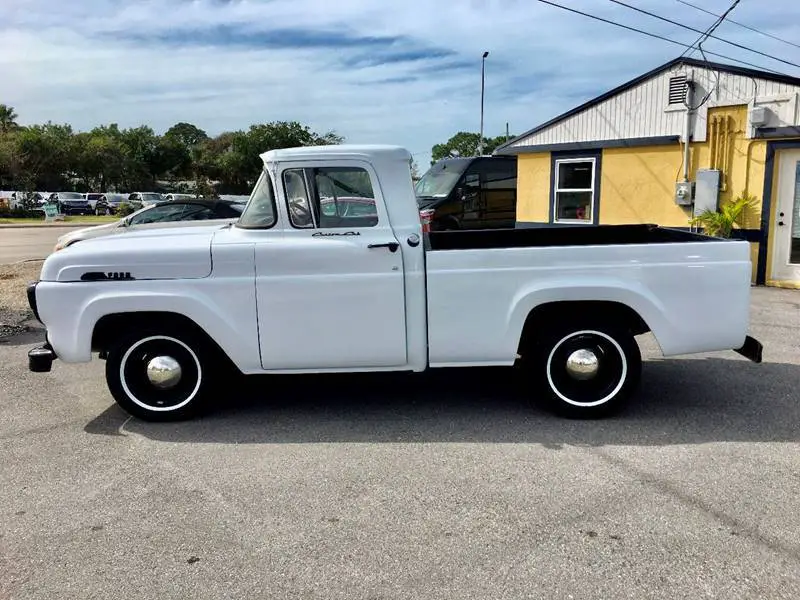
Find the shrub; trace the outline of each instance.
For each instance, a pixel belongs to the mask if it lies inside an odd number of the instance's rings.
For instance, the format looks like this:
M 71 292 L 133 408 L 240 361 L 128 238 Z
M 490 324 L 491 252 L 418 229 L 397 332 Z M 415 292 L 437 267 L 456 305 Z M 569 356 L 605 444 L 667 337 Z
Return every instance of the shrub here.
M 121 202 L 117 210 L 118 216 L 124 217 L 133 213 L 136 210 L 132 204 L 125 202 Z
M 702 227 L 707 234 L 715 237 L 730 238 L 734 229 L 742 227 L 746 214 L 746 210 L 753 207 L 757 199 L 744 190 L 737 198 L 720 206 L 717 211 L 707 210 L 690 220 L 690 224 Z

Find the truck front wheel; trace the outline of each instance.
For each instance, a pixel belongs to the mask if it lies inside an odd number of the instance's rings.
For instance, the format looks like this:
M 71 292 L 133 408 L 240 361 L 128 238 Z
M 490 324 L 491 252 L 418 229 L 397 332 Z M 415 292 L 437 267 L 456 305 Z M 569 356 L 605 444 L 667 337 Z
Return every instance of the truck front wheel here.
M 610 415 L 621 409 L 628 401 L 638 385 L 641 373 L 641 354 L 633 334 L 623 328 L 608 324 L 587 322 L 583 324 L 552 328 L 543 335 L 533 352 L 533 366 L 544 390 L 544 397 L 548 406 L 558 413 L 571 418 L 596 418 Z
M 148 421 L 167 421 L 185 419 L 196 415 L 205 403 L 211 384 L 211 373 L 207 366 L 205 345 L 193 336 L 180 330 L 144 331 L 125 333 L 108 350 L 106 366 L 106 378 L 109 389 L 116 402 L 129 414 Z

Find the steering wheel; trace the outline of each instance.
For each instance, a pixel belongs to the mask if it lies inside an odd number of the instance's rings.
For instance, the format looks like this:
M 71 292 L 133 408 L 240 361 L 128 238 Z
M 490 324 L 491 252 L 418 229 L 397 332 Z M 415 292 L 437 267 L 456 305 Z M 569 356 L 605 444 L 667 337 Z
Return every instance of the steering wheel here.
M 298 197 L 290 200 L 289 205 L 296 219 L 304 225 L 311 223 L 311 214 L 309 209 L 305 204 L 306 199 L 302 197 Z

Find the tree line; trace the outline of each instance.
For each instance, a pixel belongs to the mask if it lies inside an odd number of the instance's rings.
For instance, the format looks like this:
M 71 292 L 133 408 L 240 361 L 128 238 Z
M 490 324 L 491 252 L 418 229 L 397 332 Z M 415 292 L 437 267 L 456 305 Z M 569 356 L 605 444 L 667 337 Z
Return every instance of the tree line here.
M 228 131 L 212 137 L 195 125 L 183 122 L 173 125 L 161 136 L 148 126 L 121 128 L 116 124 L 103 125 L 86 132 L 76 131 L 68 124 L 47 123 L 22 127 L 17 122 L 17 115 L 12 107 L 0 103 L 0 189 L 32 191 L 160 191 L 161 182 L 194 181 L 200 189 L 215 183 L 214 192 L 247 195 L 262 169 L 260 154 L 270 149 L 342 143 L 343 138 L 334 132 L 318 133 L 298 122 L 279 121 L 252 125 L 246 130 Z
M 98 126 L 89 131 L 76 131 L 68 124 L 48 123 L 21 127 L 17 122 L 18 117 L 13 107 L 0 103 L 0 190 L 45 191 L 162 191 L 162 182 L 170 182 L 172 191 L 180 191 L 179 181 L 196 182 L 196 189 L 203 193 L 248 194 L 262 169 L 260 154 L 270 149 L 343 143 L 344 138 L 334 132 L 319 133 L 296 121 L 280 121 L 251 125 L 248 130 L 227 131 L 213 137 L 191 123 L 179 122 L 160 135 L 147 125 L 122 129 L 116 124 Z M 479 133 L 459 131 L 446 142 L 432 146 L 432 163 L 454 155 L 467 157 L 477 155 Z M 488 155 L 508 138 L 483 138 L 483 152 Z M 412 172 L 416 180 L 420 175 L 416 163 L 412 162 Z

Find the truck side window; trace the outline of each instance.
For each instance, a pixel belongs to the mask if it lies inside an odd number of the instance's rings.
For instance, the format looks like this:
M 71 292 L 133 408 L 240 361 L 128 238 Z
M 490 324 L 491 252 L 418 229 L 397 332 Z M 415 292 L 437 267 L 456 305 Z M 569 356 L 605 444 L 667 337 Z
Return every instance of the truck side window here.
M 237 223 L 237 227 L 248 229 L 265 229 L 274 226 L 276 222 L 276 211 L 272 181 L 270 177 L 266 172 L 262 172 L 253 192 L 242 214 Z
M 315 202 L 321 228 L 342 228 L 375 227 L 378 223 L 378 217 L 375 197 L 368 172 L 362 168 L 352 167 L 327 167 L 314 169 L 314 182 L 316 189 Z
M 304 173 L 302 169 L 290 169 L 283 172 L 284 187 L 288 211 L 292 225 L 297 228 L 306 228 L 313 227 L 314 223 L 309 200 L 309 196 L 305 181 Z

